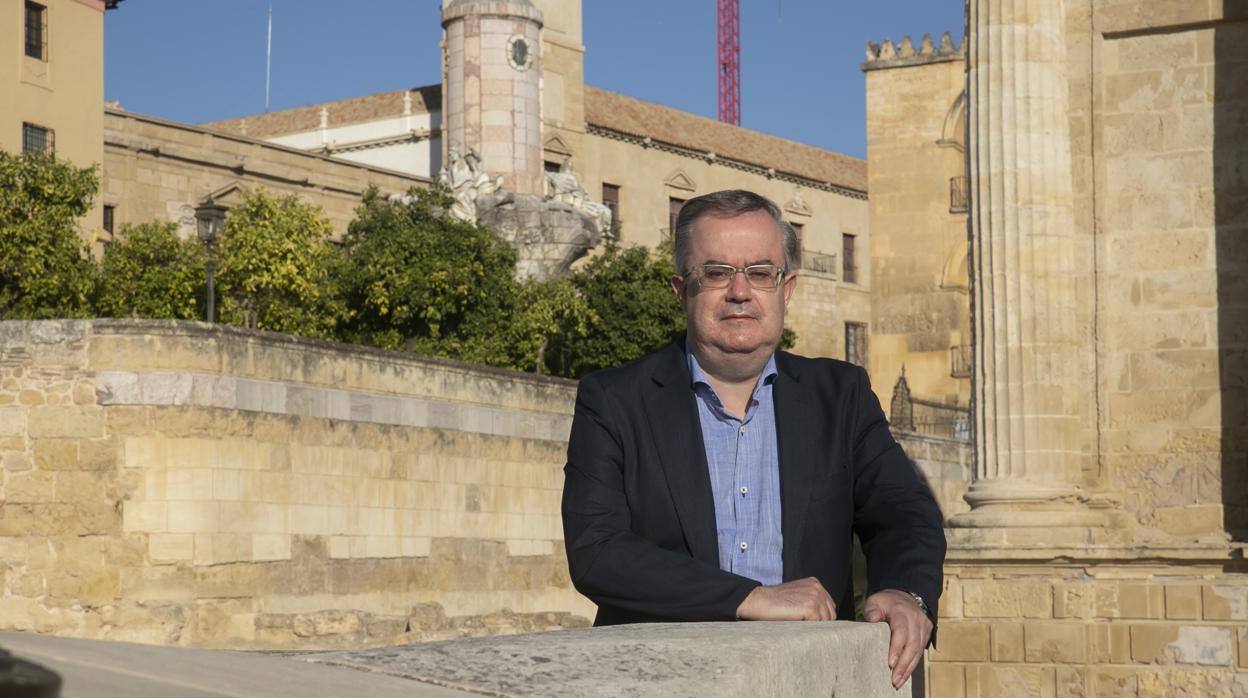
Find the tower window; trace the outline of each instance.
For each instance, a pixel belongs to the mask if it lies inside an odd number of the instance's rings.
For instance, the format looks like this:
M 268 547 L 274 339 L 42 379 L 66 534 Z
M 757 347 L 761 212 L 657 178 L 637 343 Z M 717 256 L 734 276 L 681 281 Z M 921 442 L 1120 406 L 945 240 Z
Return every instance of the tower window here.
M 608 207 L 611 211 L 613 224 L 618 225 L 620 220 L 619 215 L 620 186 L 606 183 L 602 183 L 602 203 Z
M 47 61 L 47 10 L 46 6 L 27 0 L 25 4 L 25 55 L 43 61 Z

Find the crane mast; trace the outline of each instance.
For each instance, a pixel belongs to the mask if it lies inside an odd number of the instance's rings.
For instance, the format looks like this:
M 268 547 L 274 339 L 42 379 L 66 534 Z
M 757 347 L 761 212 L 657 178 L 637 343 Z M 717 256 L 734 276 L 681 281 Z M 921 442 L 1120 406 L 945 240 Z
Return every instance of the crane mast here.
M 739 0 L 717 0 L 718 34 L 718 117 L 720 121 L 740 126 L 740 105 L 741 101 L 740 82 L 740 19 Z

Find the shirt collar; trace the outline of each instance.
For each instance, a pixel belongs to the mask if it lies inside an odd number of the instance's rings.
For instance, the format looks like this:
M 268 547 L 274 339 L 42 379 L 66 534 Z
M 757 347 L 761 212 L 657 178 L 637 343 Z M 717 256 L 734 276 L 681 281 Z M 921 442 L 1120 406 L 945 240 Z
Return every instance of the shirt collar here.
M 692 386 L 704 385 L 711 389 L 713 395 L 714 391 L 705 372 L 700 366 L 693 352 L 688 349 L 688 339 L 685 343 L 686 354 L 691 377 Z M 760 386 L 771 383 L 777 373 L 774 351 L 766 363 L 754 389 L 755 395 Z

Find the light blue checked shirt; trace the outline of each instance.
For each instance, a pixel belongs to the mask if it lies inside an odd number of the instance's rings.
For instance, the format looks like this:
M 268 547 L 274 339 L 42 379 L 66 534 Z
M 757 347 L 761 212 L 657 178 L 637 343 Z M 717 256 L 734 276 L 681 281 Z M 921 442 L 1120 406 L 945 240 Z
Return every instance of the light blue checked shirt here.
M 720 568 L 771 586 L 782 582 L 782 545 L 778 450 L 772 387 L 776 373 L 774 356 L 768 360 L 742 419 L 727 413 L 692 352 L 686 351 L 697 404 L 712 489 L 716 519 Z

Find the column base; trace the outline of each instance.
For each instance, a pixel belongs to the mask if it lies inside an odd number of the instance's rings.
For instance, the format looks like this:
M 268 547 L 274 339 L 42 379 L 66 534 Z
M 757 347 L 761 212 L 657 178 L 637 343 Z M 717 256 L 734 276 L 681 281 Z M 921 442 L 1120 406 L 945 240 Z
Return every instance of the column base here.
M 1052 529 L 1075 528 L 1119 528 L 1126 524 L 1117 502 L 1104 494 L 1083 492 L 1075 486 L 1042 484 L 1016 480 L 993 480 L 974 483 L 963 497 L 972 506 L 971 511 L 955 515 L 948 522 L 949 528 L 1037 528 Z

